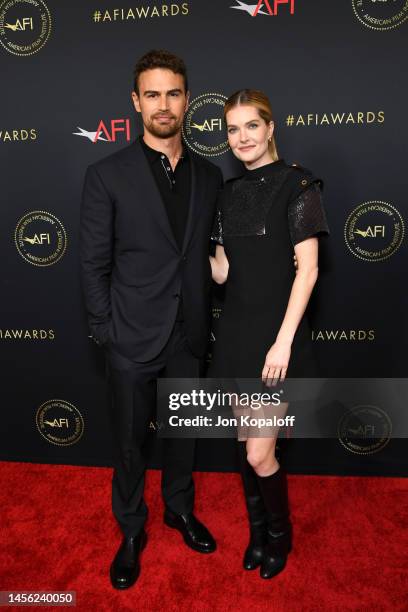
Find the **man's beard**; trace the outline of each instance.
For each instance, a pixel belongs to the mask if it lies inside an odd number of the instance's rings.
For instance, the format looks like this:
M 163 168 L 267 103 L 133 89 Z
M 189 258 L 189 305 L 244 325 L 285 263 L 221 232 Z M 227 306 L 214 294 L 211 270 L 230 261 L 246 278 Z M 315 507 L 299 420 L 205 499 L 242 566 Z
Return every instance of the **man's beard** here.
M 145 123 L 145 127 L 149 133 L 156 137 L 161 138 L 169 138 L 175 135 L 180 132 L 181 127 L 182 123 L 182 119 L 178 120 L 173 116 L 175 115 L 170 115 L 170 118 L 175 119 L 172 123 L 168 124 L 161 125 L 152 119 Z

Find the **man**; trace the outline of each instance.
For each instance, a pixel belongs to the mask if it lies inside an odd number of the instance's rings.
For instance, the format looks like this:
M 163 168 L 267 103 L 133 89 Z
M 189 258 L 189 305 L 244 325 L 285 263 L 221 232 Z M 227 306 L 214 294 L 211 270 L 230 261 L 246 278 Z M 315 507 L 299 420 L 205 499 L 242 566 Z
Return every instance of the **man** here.
M 81 211 L 81 263 L 83 287 L 90 329 L 94 340 L 105 348 L 112 387 L 111 418 L 116 452 L 112 485 L 112 509 L 123 533 L 123 540 L 111 565 L 110 574 L 113 587 L 124 589 L 135 583 L 140 571 L 140 554 L 147 540 L 144 528 L 148 510 L 143 498 L 145 466 L 143 447 L 156 404 L 156 381 L 159 376 L 187 378 L 199 377 L 209 335 L 211 271 L 209 261 L 209 243 L 217 193 L 222 185 L 222 173 L 216 166 L 188 151 L 182 144 L 181 128 L 189 97 L 185 64 L 182 60 L 166 51 L 150 51 L 135 64 L 133 102 L 143 121 L 144 133 L 133 144 L 90 166 L 86 174 Z M 188 546 L 199 552 L 213 552 L 217 545 L 206 527 L 193 515 L 194 488 L 192 473 L 196 440 L 165 439 L 163 443 L 162 491 L 165 504 L 164 523 L 179 530 Z

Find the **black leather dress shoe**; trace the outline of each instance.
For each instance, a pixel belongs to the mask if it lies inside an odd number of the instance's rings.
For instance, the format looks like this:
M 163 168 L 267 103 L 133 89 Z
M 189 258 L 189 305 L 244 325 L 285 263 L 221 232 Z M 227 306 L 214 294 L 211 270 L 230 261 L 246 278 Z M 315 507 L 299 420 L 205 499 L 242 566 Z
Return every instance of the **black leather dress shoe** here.
M 164 523 L 170 527 L 178 530 L 182 535 L 187 546 L 198 552 L 207 553 L 214 552 L 216 549 L 216 542 L 208 530 L 192 513 L 177 515 L 166 509 L 164 515 Z
M 147 541 L 147 534 L 143 529 L 140 533 L 132 537 L 124 537 L 110 568 L 110 577 L 112 586 L 117 589 L 125 589 L 131 587 L 136 581 L 140 573 L 140 554 L 146 545 Z

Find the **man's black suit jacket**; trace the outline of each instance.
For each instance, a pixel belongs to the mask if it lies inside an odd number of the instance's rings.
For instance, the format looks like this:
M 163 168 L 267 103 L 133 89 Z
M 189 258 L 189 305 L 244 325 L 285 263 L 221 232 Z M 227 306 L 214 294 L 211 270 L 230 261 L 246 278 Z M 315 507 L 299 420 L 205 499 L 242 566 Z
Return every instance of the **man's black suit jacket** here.
M 89 325 L 93 337 L 97 342 L 137 362 L 149 361 L 157 356 L 170 336 L 177 315 L 179 295 L 183 294 L 183 310 L 188 343 L 193 354 L 199 357 L 204 355 L 209 336 L 211 272 L 209 260 L 209 243 L 218 192 L 222 186 L 222 174 L 218 167 L 194 154 L 189 154 L 191 166 L 191 192 L 189 212 L 182 250 L 177 246 L 162 199 L 140 142 L 136 142 L 87 168 L 82 198 L 80 228 L 80 251 L 82 282 Z

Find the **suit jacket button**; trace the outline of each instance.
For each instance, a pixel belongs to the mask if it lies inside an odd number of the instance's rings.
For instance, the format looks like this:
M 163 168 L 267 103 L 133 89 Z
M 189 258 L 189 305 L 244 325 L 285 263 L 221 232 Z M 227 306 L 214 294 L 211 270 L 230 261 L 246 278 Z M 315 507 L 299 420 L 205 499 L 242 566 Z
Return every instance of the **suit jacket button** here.
M 175 293 L 174 295 L 173 293 L 173 296 L 175 299 L 179 299 L 180 296 L 179 293 Z

